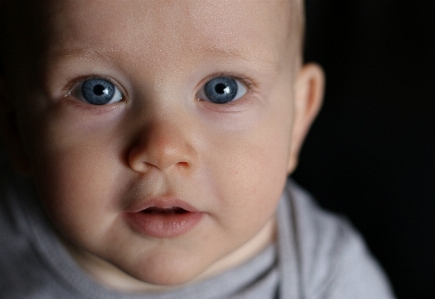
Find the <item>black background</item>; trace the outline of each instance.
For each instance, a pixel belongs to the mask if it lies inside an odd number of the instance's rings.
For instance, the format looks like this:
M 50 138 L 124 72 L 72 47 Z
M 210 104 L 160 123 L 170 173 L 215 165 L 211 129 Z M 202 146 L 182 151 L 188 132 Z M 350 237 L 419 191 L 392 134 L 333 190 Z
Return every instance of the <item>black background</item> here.
M 347 215 L 364 236 L 370 248 L 385 269 L 399 298 L 435 298 L 435 173 L 435 1 L 424 0 L 412 1 L 390 0 L 307 0 L 307 17 L 306 60 L 319 62 L 328 74 L 324 106 L 309 135 L 302 152 L 299 167 L 294 176 L 297 181 L 315 195 L 322 206 Z

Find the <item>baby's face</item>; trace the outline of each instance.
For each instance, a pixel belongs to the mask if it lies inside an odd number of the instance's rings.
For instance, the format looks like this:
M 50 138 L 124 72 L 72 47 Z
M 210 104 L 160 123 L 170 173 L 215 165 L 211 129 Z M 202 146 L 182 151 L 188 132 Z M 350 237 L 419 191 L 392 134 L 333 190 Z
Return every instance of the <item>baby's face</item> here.
M 290 168 L 294 165 L 301 137 L 295 137 L 295 131 L 304 132 L 304 121 L 293 123 L 298 114 L 295 102 L 295 81 L 299 71 L 299 29 L 292 18 L 299 17 L 287 1 L 174 1 L 64 0 L 54 2 L 56 14 L 51 24 L 53 30 L 44 59 L 44 81 L 18 105 L 18 126 L 26 160 L 40 192 L 42 202 L 49 216 L 75 257 L 84 268 L 109 285 L 111 274 L 134 278 L 153 284 L 178 284 L 191 281 L 210 271 L 233 264 L 227 257 L 232 256 L 236 262 L 259 250 L 272 239 L 274 213 Z

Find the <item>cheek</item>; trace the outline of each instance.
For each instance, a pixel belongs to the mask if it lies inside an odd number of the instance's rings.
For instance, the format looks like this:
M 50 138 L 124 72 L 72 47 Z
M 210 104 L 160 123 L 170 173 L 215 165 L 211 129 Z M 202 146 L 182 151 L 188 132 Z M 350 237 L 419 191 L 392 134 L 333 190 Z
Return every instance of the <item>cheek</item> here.
M 107 221 L 101 215 L 112 215 L 117 208 L 115 199 L 121 191 L 118 187 L 123 178 L 119 175 L 120 161 L 117 149 L 117 142 L 113 139 L 115 127 L 108 121 L 97 126 L 90 122 L 86 123 L 80 122 L 81 119 L 70 114 L 64 113 L 60 109 L 59 113 L 52 113 L 42 121 L 34 119 L 30 126 L 23 132 L 27 154 L 42 202 L 47 212 L 61 231 L 67 231 L 69 236 L 73 231 L 83 231 L 89 227 L 89 222 Z
M 55 224 L 63 231 L 68 231 L 67 235 L 72 235 L 74 231 L 83 231 L 89 229 L 89 223 L 102 227 L 101 221 L 107 221 L 116 212 L 117 204 L 116 199 L 120 192 L 116 184 L 120 179 L 115 166 L 110 161 L 109 157 L 101 153 L 99 155 L 94 152 L 98 147 L 91 146 L 87 152 L 81 145 L 79 149 L 71 148 L 65 151 L 50 151 L 50 159 L 43 155 L 40 165 L 35 170 L 35 180 L 43 205 Z
M 24 119 L 29 120 L 25 124 L 21 124 L 20 129 L 30 165 L 36 177 L 64 168 L 69 168 L 72 178 L 76 179 L 74 175 L 75 170 L 86 172 L 95 168 L 100 164 L 104 166 L 103 160 L 112 161 L 108 156 L 113 155 L 113 151 L 117 144 L 116 136 L 123 136 L 116 134 L 116 128 L 120 126 L 115 113 L 104 115 L 94 115 L 84 109 L 79 109 L 66 101 L 58 101 L 60 102 L 40 107 L 32 107 L 34 111 L 28 111 Z
M 204 152 L 208 152 L 206 165 L 209 173 L 203 176 L 212 178 L 208 183 L 210 190 L 214 190 L 218 200 L 229 209 L 226 213 L 231 214 L 238 213 L 237 218 L 250 217 L 252 223 L 252 217 L 266 218 L 273 214 L 283 189 L 287 175 L 287 169 L 290 146 L 291 124 L 289 115 L 282 115 L 269 113 L 274 117 L 258 117 L 256 122 L 250 126 L 248 130 L 242 130 L 238 132 L 226 132 L 214 133 L 212 138 L 207 143 L 209 147 Z M 286 121 L 278 121 L 283 119 Z

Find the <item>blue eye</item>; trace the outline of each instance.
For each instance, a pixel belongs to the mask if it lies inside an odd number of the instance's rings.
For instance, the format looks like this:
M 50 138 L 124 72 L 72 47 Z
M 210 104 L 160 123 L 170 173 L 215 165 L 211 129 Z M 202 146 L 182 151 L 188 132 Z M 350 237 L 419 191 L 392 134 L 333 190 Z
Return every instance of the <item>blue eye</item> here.
M 222 76 L 209 80 L 201 89 L 198 94 L 198 98 L 201 100 L 206 100 L 216 104 L 225 104 L 236 100 L 240 98 L 246 94 L 247 90 L 244 84 L 235 79 L 230 77 L 226 77 Z
M 86 79 L 73 89 L 72 94 L 81 100 L 93 105 L 105 105 L 115 103 L 120 101 L 124 98 L 120 91 L 114 84 L 107 80 L 99 78 Z

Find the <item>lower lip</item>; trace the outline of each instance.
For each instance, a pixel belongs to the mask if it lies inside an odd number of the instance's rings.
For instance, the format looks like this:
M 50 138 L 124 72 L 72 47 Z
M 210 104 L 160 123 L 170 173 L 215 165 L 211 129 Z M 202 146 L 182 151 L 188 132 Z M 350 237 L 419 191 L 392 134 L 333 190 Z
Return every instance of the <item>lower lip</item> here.
M 200 222 L 203 216 L 203 213 L 197 212 L 188 212 L 180 214 L 150 214 L 142 212 L 137 212 L 133 213 L 125 213 L 126 219 L 130 226 L 136 231 L 147 236 L 159 238 L 172 238 L 180 236 L 190 231 Z

